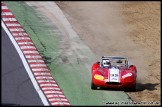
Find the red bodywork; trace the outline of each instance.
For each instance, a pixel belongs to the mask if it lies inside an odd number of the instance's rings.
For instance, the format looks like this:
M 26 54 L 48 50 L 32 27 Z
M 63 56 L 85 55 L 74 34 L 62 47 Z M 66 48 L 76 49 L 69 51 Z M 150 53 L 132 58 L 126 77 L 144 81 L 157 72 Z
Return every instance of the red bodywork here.
M 97 62 L 92 65 L 91 73 L 92 75 L 92 83 L 91 87 L 92 89 L 96 89 L 97 87 L 101 87 L 112 88 L 125 89 L 130 88 L 130 89 L 134 90 L 136 86 L 136 77 L 137 73 L 136 66 L 132 65 L 130 65 L 127 69 L 123 67 L 118 68 L 119 74 L 118 79 L 119 77 L 119 82 L 112 82 L 108 79 L 110 79 L 110 69 L 108 68 L 101 68 L 100 66 L 100 62 Z

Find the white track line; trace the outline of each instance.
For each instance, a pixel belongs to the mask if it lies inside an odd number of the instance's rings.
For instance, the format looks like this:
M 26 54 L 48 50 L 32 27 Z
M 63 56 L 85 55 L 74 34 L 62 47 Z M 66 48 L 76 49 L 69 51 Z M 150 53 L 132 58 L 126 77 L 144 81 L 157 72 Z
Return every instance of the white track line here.
M 32 73 L 32 72 L 24 56 L 20 48 L 15 40 L 11 34 L 8 30 L 6 26 L 5 25 L 1 19 L 1 23 L 3 24 L 1 24 L 4 29 L 12 42 L 18 53 L 21 59 L 28 74 L 31 80 L 34 87 L 41 99 L 44 105 L 49 106 L 49 104 L 45 96 L 42 91 L 38 85 L 38 84 Z
M 49 70 L 36 49 L 36 48 L 32 42 L 32 41 L 29 37 L 29 36 L 22 27 L 19 23 L 15 18 L 14 16 L 7 7 L 8 6 L 1 6 L 3 7 L 1 8 L 4 9 L 4 13 L 2 9 L 2 19 L 4 25 L 6 24 L 8 28 L 9 29 L 11 33 L 10 34 L 14 40 L 15 44 L 19 47 L 17 51 L 21 50 L 20 51 L 22 52 L 18 55 L 22 55 L 23 59 L 25 56 L 29 63 L 30 64 L 26 67 L 28 68 L 31 67 L 31 69 L 29 70 L 33 71 L 33 73 L 30 72 L 34 78 L 35 82 L 37 79 L 38 84 L 37 85 L 39 84 L 43 91 L 46 96 L 49 95 L 53 95 L 50 98 L 49 103 L 50 101 L 52 105 L 70 105 L 70 104 L 63 94 L 61 90 L 52 76 Z M 49 105 L 50 104 L 46 101 L 47 104 L 45 105 Z M 26 63 L 27 63 L 26 59 L 25 62 Z M 22 54 L 23 52 L 24 54 L 24 55 Z M 28 75 L 30 75 L 29 72 Z M 56 94 L 57 96 L 57 97 L 55 96 Z M 4 3 L 3 5 L 5 5 Z M 52 91 L 51 89 L 52 87 Z M 63 98 L 64 96 L 64 100 Z M 36 61 L 33 61 L 34 60 Z M 33 74 L 34 73 L 34 76 Z

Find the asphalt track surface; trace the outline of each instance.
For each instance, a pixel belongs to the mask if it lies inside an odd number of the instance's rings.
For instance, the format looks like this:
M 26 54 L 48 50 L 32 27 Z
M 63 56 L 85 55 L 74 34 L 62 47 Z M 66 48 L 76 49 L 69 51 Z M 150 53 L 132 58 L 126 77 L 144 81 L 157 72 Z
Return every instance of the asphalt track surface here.
M 1 103 L 3 105 L 8 104 L 8 105 L 12 104 L 16 105 L 20 105 L 20 106 L 24 105 L 31 106 L 29 105 L 43 106 L 43 104 L 31 81 L 28 75 L 20 58 L 17 51 L 16 50 L 6 33 L 2 27 L 1 33 L 2 35 L 1 43 L 2 51 L 1 59 L 2 57 L 2 66 L 1 73 L 2 77 L 1 94 L 2 94 L 1 97 L 2 98 Z

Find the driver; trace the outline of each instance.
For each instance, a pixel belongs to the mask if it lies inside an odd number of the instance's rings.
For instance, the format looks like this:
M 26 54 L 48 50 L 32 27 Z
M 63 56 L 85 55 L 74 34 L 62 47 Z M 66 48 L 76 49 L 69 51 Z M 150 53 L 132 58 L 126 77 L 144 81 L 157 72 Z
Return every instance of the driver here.
M 106 68 L 111 68 L 111 64 L 109 60 L 106 60 L 106 63 L 105 61 L 104 65 Z

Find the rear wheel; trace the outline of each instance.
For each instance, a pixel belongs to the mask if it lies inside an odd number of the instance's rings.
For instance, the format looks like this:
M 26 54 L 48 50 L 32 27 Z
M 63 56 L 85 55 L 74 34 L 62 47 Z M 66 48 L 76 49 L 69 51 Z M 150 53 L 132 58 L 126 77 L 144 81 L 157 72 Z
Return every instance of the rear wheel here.
M 91 82 L 91 88 L 92 90 L 96 90 L 97 88 L 97 86 L 92 83 L 94 82 Z

